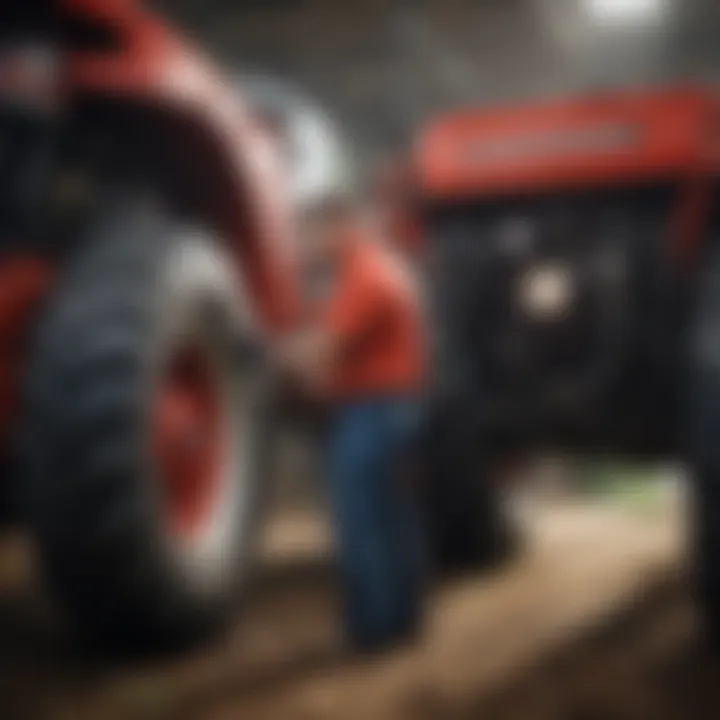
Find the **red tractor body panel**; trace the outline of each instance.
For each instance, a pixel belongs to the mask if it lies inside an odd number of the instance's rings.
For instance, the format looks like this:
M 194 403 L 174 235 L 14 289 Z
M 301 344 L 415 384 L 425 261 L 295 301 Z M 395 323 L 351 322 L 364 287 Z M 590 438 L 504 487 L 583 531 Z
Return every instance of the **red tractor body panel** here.
M 18 257 L 0 263 L 0 439 L 5 437 L 9 425 L 13 418 L 20 391 L 20 370 L 23 366 L 27 328 L 34 315 L 38 303 L 45 294 L 53 276 L 53 269 L 49 263 L 38 258 L 28 257 Z
M 715 95 L 698 89 L 674 89 L 662 91 L 630 94 L 611 94 L 567 102 L 493 110 L 478 110 L 446 116 L 431 125 L 419 141 L 417 160 L 421 187 L 427 195 L 450 197 L 484 194 L 528 193 L 561 188 L 676 178 L 680 175 L 716 172 L 720 169 L 720 105 Z

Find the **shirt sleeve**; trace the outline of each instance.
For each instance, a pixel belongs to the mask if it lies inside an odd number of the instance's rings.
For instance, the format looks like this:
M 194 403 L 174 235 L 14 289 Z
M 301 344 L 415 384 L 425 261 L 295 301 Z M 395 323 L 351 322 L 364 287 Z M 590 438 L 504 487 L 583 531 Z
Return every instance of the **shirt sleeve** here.
M 380 325 L 386 321 L 393 311 L 393 296 L 384 273 L 373 273 L 368 267 L 359 267 L 350 272 L 331 307 L 328 319 L 328 328 L 336 353 L 344 354 L 360 343 Z

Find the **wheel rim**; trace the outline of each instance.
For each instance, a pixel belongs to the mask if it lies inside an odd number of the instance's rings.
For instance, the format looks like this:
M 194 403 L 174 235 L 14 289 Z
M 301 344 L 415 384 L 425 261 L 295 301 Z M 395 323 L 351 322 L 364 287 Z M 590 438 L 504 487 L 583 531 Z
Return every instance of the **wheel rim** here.
M 213 516 L 213 510 L 219 494 L 225 447 L 223 435 L 223 418 L 220 388 L 208 353 L 198 346 L 190 345 L 175 352 L 168 362 L 157 394 L 154 411 L 154 448 L 158 463 L 165 512 L 171 532 L 181 538 L 192 538 L 201 533 Z

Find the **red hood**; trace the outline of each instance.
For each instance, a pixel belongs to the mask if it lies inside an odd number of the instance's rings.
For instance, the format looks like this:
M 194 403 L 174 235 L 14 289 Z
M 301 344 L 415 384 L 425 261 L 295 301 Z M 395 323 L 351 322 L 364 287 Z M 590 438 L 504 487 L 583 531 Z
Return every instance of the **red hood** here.
M 462 196 L 478 194 L 508 194 L 546 190 L 559 187 L 668 179 L 678 176 L 720 169 L 720 119 L 718 97 L 709 91 L 685 88 L 651 92 L 618 93 L 553 104 L 464 112 L 448 115 L 431 124 L 418 143 L 415 158 L 421 189 L 427 196 Z

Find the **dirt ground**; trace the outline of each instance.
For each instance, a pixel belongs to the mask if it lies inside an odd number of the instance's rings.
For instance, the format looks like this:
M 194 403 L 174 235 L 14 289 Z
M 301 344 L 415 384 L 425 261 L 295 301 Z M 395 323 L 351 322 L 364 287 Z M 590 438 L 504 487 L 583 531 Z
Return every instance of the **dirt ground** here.
M 337 624 L 336 592 L 323 526 L 312 517 L 283 517 L 269 532 L 257 586 L 227 638 L 201 654 L 150 667 L 115 668 L 83 655 L 54 619 L 45 598 L 35 584 L 22 538 L 8 538 L 0 547 L 0 717 L 9 720 L 104 720 L 174 718 L 229 720 L 443 719 L 468 718 L 555 720 L 673 719 L 714 718 L 713 701 L 720 707 L 720 676 L 702 650 L 693 607 L 681 571 L 683 529 L 676 504 L 646 512 L 615 507 L 569 503 L 535 508 L 528 515 L 529 548 L 521 560 L 490 577 L 452 582 L 434 591 L 426 635 L 418 645 L 381 658 L 356 660 L 344 653 Z

